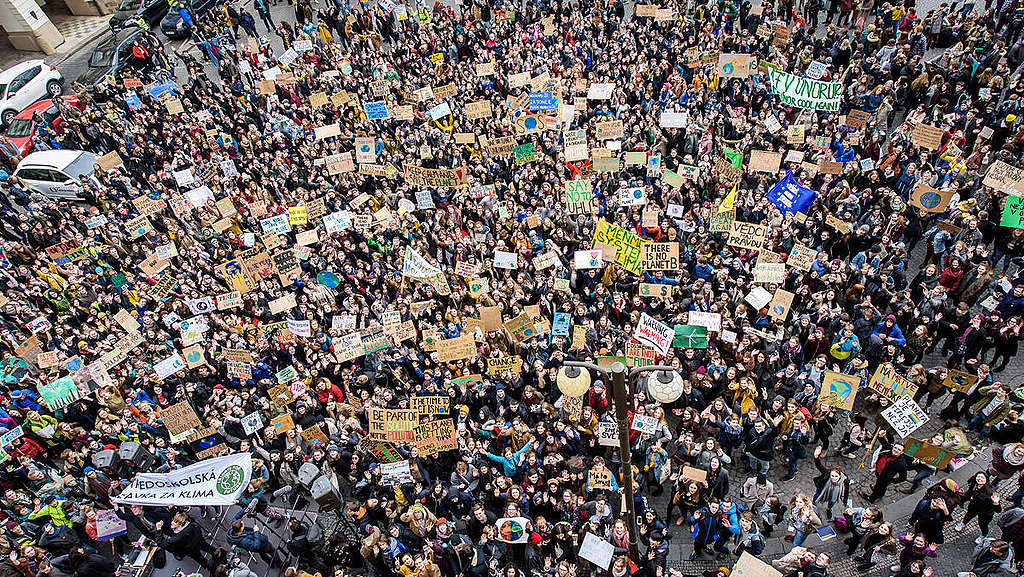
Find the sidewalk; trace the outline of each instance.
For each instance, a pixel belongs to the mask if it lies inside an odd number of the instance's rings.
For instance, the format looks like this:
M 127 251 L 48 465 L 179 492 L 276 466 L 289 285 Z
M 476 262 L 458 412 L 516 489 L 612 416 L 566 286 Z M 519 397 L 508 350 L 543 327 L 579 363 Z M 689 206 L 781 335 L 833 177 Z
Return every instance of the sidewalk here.
M 46 56 L 41 52 L 34 52 L 17 50 L 4 39 L 0 41 L 0 70 L 4 70 L 23 61 L 42 58 L 51 65 L 57 66 L 95 40 L 109 30 L 108 21 L 112 15 L 96 16 L 77 16 L 62 12 L 47 14 L 56 28 L 61 32 L 65 39 L 54 54 Z

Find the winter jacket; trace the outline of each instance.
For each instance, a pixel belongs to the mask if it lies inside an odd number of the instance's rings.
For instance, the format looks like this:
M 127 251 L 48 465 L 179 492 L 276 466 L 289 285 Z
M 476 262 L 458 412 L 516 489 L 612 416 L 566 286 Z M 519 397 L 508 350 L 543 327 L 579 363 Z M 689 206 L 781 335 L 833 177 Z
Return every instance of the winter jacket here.
M 225 536 L 228 544 L 236 546 L 247 551 L 256 552 L 265 551 L 270 548 L 269 539 L 263 534 L 251 529 L 244 529 L 239 533 L 234 533 L 234 531 L 228 531 Z

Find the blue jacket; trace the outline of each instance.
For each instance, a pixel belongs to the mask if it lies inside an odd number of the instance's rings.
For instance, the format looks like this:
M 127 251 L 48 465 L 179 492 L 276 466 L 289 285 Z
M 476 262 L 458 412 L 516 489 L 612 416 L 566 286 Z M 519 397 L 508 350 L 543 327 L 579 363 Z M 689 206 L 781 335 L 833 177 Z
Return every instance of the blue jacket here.
M 892 337 L 897 345 L 902 346 L 906 344 L 906 340 L 901 330 L 898 325 L 894 324 L 892 328 L 888 330 L 888 335 L 886 332 L 885 321 L 881 321 L 870 334 L 874 335 L 876 334 L 885 337 L 887 336 Z
M 250 529 L 244 529 L 241 533 L 236 535 L 230 529 L 226 534 L 226 539 L 228 544 L 237 546 L 242 549 L 253 552 L 257 552 L 264 551 L 269 549 L 269 539 L 263 534 Z
M 522 464 L 522 456 L 531 449 L 533 442 L 532 438 L 524 447 L 514 454 L 511 461 L 501 456 L 490 453 L 487 453 L 487 457 L 491 460 L 499 464 L 503 467 L 503 471 L 506 476 L 512 476 L 516 474 L 520 465 Z
M 742 531 L 739 521 L 739 517 L 742 512 L 746 510 L 746 507 L 736 503 L 732 503 L 730 507 L 727 509 L 723 507 L 721 510 L 722 515 L 726 517 L 730 521 L 729 531 L 736 535 L 740 535 Z
M 715 514 L 711 514 L 707 506 L 692 514 L 689 520 L 692 526 L 692 537 L 694 542 L 698 544 L 705 545 L 712 543 L 717 540 L 721 530 L 723 516 L 721 512 Z M 695 516 L 699 512 L 700 518 L 696 520 Z

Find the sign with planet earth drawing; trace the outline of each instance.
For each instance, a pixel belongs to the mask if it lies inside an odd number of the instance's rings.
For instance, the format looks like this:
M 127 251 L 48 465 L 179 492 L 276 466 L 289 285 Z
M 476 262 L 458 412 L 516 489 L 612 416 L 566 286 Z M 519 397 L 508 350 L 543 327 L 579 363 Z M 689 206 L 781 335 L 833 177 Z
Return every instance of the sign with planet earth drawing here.
M 849 375 L 828 370 L 823 380 L 821 390 L 822 391 L 821 400 L 823 404 L 829 405 L 841 410 L 852 410 L 853 405 L 860 382 L 859 377 Z
M 532 523 L 528 518 L 522 517 L 513 517 L 511 518 L 501 518 L 496 520 L 495 524 L 497 528 L 497 536 L 498 540 L 508 543 L 525 543 L 532 531 Z

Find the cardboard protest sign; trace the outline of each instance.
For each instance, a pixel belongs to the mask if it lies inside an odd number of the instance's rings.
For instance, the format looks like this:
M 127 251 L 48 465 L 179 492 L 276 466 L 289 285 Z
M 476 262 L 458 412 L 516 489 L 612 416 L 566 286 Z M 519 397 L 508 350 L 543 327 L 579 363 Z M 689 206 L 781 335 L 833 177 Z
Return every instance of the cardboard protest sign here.
M 941 446 L 934 445 L 927 441 L 918 439 L 912 437 L 907 439 L 905 446 L 904 453 L 908 456 L 941 470 L 945 469 L 956 454 Z
M 795 294 L 778 287 L 772 299 L 768 304 L 768 314 L 772 317 L 784 321 L 787 319 Z
M 473 357 L 477 354 L 477 350 L 475 342 L 471 334 L 450 339 L 436 341 L 439 362 L 449 362 L 461 360 Z
M 899 397 L 891 406 L 885 409 L 881 413 L 883 417 L 893 428 L 900 437 L 905 438 L 929 420 L 927 413 L 909 395 Z
M 931 213 L 940 213 L 945 212 L 954 193 L 953 191 L 938 190 L 924 183 L 918 183 L 913 190 L 910 196 L 910 204 L 917 207 L 926 212 Z
M 458 449 L 458 441 L 456 429 L 452 419 L 439 419 L 420 424 L 414 427 L 413 431 L 417 452 L 421 456 L 428 456 L 447 451 Z
M 1024 169 L 1019 168 L 1009 164 L 1001 160 L 996 160 L 986 169 L 982 184 L 1001 190 L 1010 185 L 1014 185 L 1024 183 Z
M 650 298 L 670 298 L 673 293 L 673 286 L 665 284 L 645 283 L 640 283 L 638 289 L 638 293 L 641 297 Z
M 487 358 L 488 374 L 498 376 L 511 374 L 519 371 L 520 367 L 520 358 L 517 356 L 508 356 L 497 358 Z
M 758 64 L 756 56 L 751 54 L 729 53 L 720 53 L 718 59 L 716 73 L 723 78 L 745 78 L 756 73 Z
M 949 369 L 943 382 L 944 386 L 958 392 L 968 393 L 978 380 L 978 376 L 954 369 Z
M 95 512 L 95 526 L 97 537 L 97 541 L 105 541 L 123 535 L 127 533 L 127 522 L 121 519 L 114 510 L 98 509 Z
M 595 249 L 598 242 L 607 244 L 616 248 L 615 263 L 631 273 L 638 275 L 642 272 L 642 247 L 645 243 L 636 234 L 615 225 L 610 224 L 599 218 L 594 236 Z
M 822 382 L 820 399 L 822 403 L 842 410 L 852 410 L 855 398 L 860 385 L 860 378 L 858 377 L 827 370 Z
M 798 242 L 799 243 L 795 243 L 786 261 L 786 265 L 799 270 L 805 271 L 809 270 L 817 256 L 817 252 L 809 247 Z
M 897 372 L 891 363 L 882 363 L 877 368 L 871 377 L 868 384 L 869 389 L 878 393 L 886 397 L 892 401 L 904 396 L 913 396 L 918 391 L 918 386 L 908 379 Z
M 641 316 L 632 336 L 639 342 L 650 346 L 656 349 L 663 355 L 667 354 L 672 342 L 673 336 L 673 329 L 668 325 L 650 316 L 645 313 L 641 313 Z
M 413 430 L 419 421 L 419 413 L 411 409 L 387 409 L 375 407 L 369 407 L 369 435 L 371 439 L 393 442 L 411 442 L 416 439 Z
M 319 424 L 303 429 L 301 435 L 306 441 L 315 446 L 321 444 L 325 446 L 329 443 L 330 440 L 322 430 Z
M 619 120 L 599 122 L 595 125 L 595 135 L 598 140 L 607 140 L 621 138 L 624 136 L 624 128 L 623 121 Z
M 611 472 L 607 469 L 599 471 L 595 469 L 590 469 L 588 475 L 587 486 L 591 489 L 601 489 L 610 490 L 612 486 L 611 483 Z
M 763 561 L 756 556 L 745 550 L 735 564 L 730 577 L 782 577 L 782 573 L 769 564 Z
M 706 486 L 707 484 L 707 470 L 697 468 L 690 466 L 683 466 L 682 476 L 684 479 L 691 480 Z
M 911 140 L 913 144 L 931 150 L 939 150 L 942 145 L 942 139 L 944 132 L 941 128 L 922 123 L 914 126 Z
M 731 224 L 727 244 L 733 246 L 749 250 L 758 251 L 762 250 L 768 226 L 744 222 L 734 220 Z
M 294 429 L 295 427 L 294 421 L 290 413 L 286 413 L 275 418 L 271 422 L 271 426 L 273 426 L 278 435 L 282 435 L 288 431 Z
M 781 164 L 783 155 L 781 152 L 777 152 L 758 150 L 752 150 L 748 166 L 749 170 L 755 172 L 765 172 L 774 174 L 778 172 Z
M 624 364 L 628 367 L 641 367 L 654 365 L 658 354 L 656 350 L 652 348 L 636 342 L 627 342 L 625 352 L 625 360 Z
M 579 179 L 575 180 L 568 180 L 565 184 L 565 200 L 568 214 L 588 214 L 593 212 L 592 202 L 593 196 L 592 185 L 590 179 Z
M 644 270 L 677 270 L 679 266 L 679 242 L 666 242 L 664 243 L 645 243 L 641 245 L 642 251 L 642 260 Z
M 172 442 L 179 442 L 186 439 L 192 431 L 203 426 L 201 421 L 191 405 L 188 401 L 181 401 L 181 402 L 171 405 L 160 410 L 159 415 L 161 421 L 171 435 Z

